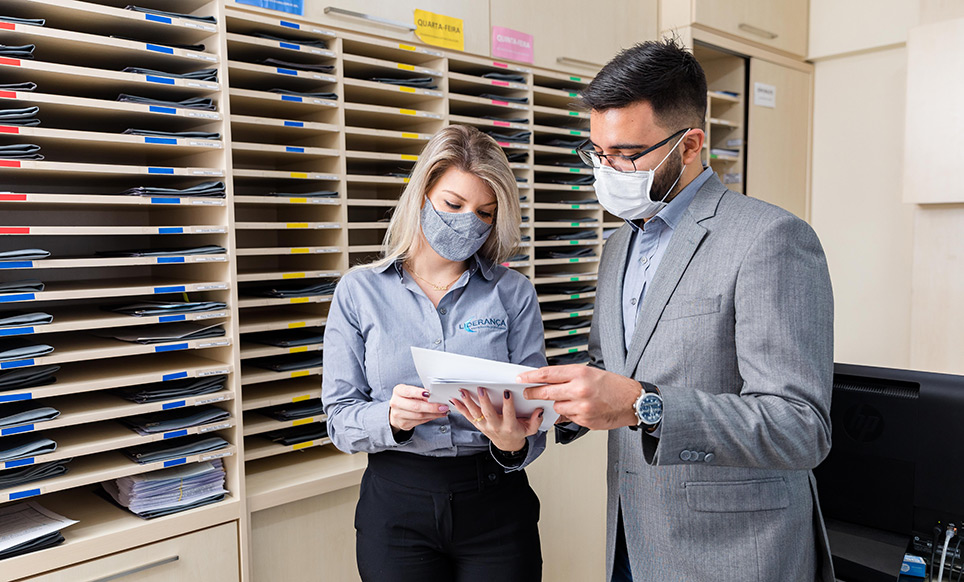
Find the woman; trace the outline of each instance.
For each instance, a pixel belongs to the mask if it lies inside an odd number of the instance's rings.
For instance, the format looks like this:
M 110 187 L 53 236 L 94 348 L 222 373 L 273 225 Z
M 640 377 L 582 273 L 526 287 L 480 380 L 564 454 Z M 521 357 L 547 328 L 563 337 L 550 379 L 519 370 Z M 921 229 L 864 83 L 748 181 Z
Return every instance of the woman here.
M 534 288 L 524 276 L 500 265 L 519 244 L 520 210 L 516 182 L 503 152 L 494 140 L 471 127 L 454 125 L 443 129 L 427 143 L 387 230 L 384 259 L 349 271 L 338 284 L 329 313 L 325 335 L 323 394 L 330 438 L 341 451 L 370 453 L 355 517 L 357 562 L 362 579 L 367 582 L 416 581 L 421 582 L 526 581 L 541 580 L 541 552 L 538 531 L 539 503 L 522 469 L 544 450 L 541 409 L 527 419 L 516 418 L 511 394 L 468 394 L 446 406 L 428 402 L 429 393 L 420 386 L 409 346 L 415 346 L 538 367 L 546 365 L 541 316 Z M 488 397 L 503 398 L 503 415 L 496 412 Z M 463 325 L 485 319 L 486 325 Z

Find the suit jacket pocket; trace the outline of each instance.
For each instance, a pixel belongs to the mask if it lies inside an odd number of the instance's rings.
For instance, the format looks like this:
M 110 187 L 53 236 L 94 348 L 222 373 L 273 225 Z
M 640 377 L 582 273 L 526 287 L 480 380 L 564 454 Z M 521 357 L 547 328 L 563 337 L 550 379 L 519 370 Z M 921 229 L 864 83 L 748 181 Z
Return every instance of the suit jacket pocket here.
M 789 507 L 789 493 L 787 484 L 783 476 L 765 479 L 740 481 L 684 482 L 687 504 L 691 509 L 701 512 L 745 512 L 781 509 Z
M 667 304 L 662 314 L 661 321 L 666 321 L 709 314 L 718 313 L 721 311 L 722 296 L 718 295 L 713 297 L 692 299 L 687 299 Z

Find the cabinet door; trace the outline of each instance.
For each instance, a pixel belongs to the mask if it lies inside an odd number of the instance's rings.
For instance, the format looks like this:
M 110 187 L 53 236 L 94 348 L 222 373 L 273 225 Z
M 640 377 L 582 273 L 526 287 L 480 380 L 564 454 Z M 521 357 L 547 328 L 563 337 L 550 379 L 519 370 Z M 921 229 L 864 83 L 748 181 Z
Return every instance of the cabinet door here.
M 812 104 L 810 73 L 752 58 L 750 62 L 749 108 L 748 119 L 746 194 L 780 206 L 806 220 L 808 213 L 808 172 L 810 145 L 810 126 L 809 121 Z M 757 82 L 775 89 L 773 107 L 757 104 L 754 87 Z
M 808 29 L 808 11 L 809 5 L 807 0 L 695 0 L 694 22 L 699 24 L 803 57 L 807 55 Z
M 463 20 L 465 42 L 464 51 L 481 55 L 489 55 L 489 38 L 490 32 L 488 3 L 474 0 L 313 0 L 305 3 L 305 18 L 325 25 L 413 42 L 420 42 L 415 33 L 402 28 L 332 11 L 326 14 L 324 11 L 326 7 L 345 10 L 387 20 L 406 25 L 414 25 L 414 9 L 419 9 L 461 19 Z
M 629 3 L 622 0 L 598 0 L 589 4 L 582 0 L 490 0 L 491 25 L 515 29 L 532 35 L 534 46 L 534 65 L 555 69 L 577 69 L 581 72 L 594 73 L 620 50 L 642 41 L 657 39 L 657 0 L 635 0 Z
M 112 580 L 120 582 L 168 582 L 176 580 L 202 580 L 206 582 L 236 582 L 240 579 L 237 523 L 232 522 L 93 560 L 29 579 L 29 582 L 66 582 Z

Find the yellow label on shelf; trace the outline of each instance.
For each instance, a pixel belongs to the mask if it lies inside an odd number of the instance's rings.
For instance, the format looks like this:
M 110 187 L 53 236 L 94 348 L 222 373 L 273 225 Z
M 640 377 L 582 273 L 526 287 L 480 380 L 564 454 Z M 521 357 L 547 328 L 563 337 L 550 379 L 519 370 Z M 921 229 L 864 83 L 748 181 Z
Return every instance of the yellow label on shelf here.
M 400 44 L 399 44 L 399 48 L 403 50 L 413 51 L 417 50 L 415 46 Z
M 306 326 L 306 322 L 293 322 L 288 324 L 288 328 L 291 329 L 304 327 Z
M 308 228 L 308 223 L 287 223 L 286 226 L 288 228 Z
M 417 139 L 419 138 L 419 134 L 417 133 L 403 132 L 401 137 L 408 139 Z
M 422 42 L 444 48 L 462 51 L 464 50 L 464 28 L 462 19 L 456 18 L 419 9 L 415 9 L 414 14 L 415 23 L 417 28 L 415 34 Z
M 290 175 L 291 178 L 299 178 L 303 179 L 308 177 L 308 174 L 303 172 L 291 172 Z
M 403 179 L 403 183 L 408 184 L 410 180 L 410 178 L 406 177 L 404 178 Z
M 314 441 L 307 441 L 305 442 L 292 445 L 292 450 L 296 450 L 306 448 L 312 446 L 314 443 Z
M 299 303 L 305 303 L 309 302 L 309 298 L 307 297 L 296 297 L 290 299 L 290 303 L 294 304 Z
M 413 93 L 417 92 L 415 88 L 411 87 L 400 86 L 398 89 L 403 92 Z
M 402 154 L 400 156 L 402 160 L 412 161 L 416 161 L 418 160 L 418 156 L 416 155 Z
M 292 248 L 290 252 L 293 254 L 305 254 L 310 252 L 308 248 Z
M 283 275 L 283 279 L 305 278 L 306 277 L 306 273 L 301 272 L 303 273 L 284 273 Z
M 291 372 L 290 377 L 294 378 L 297 377 L 301 377 L 310 375 L 308 370 L 299 370 L 301 371 L 297 371 Z
M 312 423 L 314 420 L 312 416 L 308 418 L 299 419 L 292 421 L 292 426 L 298 426 Z
M 289 348 L 289 353 L 295 353 L 306 352 L 307 350 L 307 346 L 297 346 L 299 347 L 295 347 Z
M 307 198 L 289 198 L 289 203 L 307 203 Z
M 402 63 L 398 63 L 397 66 L 400 69 L 410 71 L 414 71 L 415 69 L 414 65 L 406 64 Z
M 292 398 L 292 402 L 295 403 L 307 400 L 311 398 L 310 394 L 307 394 L 298 396 Z
M 399 109 L 400 114 L 411 115 L 415 115 L 417 114 L 417 110 L 407 109 Z

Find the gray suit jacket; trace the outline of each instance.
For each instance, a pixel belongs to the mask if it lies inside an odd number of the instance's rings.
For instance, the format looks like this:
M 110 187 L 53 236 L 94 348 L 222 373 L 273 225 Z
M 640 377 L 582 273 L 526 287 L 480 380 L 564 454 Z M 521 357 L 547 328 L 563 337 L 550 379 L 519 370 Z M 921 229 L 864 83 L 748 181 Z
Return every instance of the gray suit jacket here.
M 699 191 L 678 225 L 641 306 L 631 347 L 625 350 L 621 301 L 631 230 L 626 224 L 609 238 L 602 259 L 589 348 L 593 365 L 659 386 L 665 407 L 659 438 L 625 428 L 609 431 L 607 580 L 611 577 L 617 508 L 620 504 L 634 579 L 641 581 L 774 582 L 833 580 L 826 535 L 811 470 L 829 453 L 833 355 L 832 292 L 825 256 L 816 235 L 806 223 L 778 207 L 727 190 L 714 175 Z

